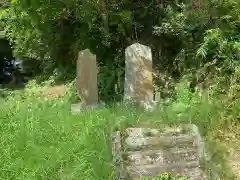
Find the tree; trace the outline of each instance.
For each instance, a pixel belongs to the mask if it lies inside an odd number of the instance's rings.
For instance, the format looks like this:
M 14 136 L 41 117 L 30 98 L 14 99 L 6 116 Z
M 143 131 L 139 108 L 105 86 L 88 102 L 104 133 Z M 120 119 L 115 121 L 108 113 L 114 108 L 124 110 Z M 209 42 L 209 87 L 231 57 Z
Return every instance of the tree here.
M 53 1 L 41 0 L 35 1 L 23 0 L 19 1 L 13 0 L 10 7 L 1 12 L 2 22 L 12 46 L 14 47 L 14 55 L 18 57 L 29 57 L 37 62 L 41 62 L 41 67 L 44 72 L 53 72 L 53 69 L 61 67 L 68 68 L 72 73 L 75 68 L 75 62 L 77 51 L 88 48 L 97 56 L 98 63 L 100 67 L 100 74 L 104 77 L 110 77 L 110 79 L 100 82 L 103 94 L 110 95 L 114 94 L 114 87 L 119 77 L 123 80 L 123 73 L 118 72 L 124 68 L 124 49 L 129 45 L 135 42 L 139 42 L 147 45 L 151 47 L 153 54 L 155 67 L 160 66 L 162 70 L 167 71 L 168 75 L 177 79 L 187 70 L 193 68 L 198 68 L 209 62 L 217 59 L 220 67 L 229 67 L 236 63 L 240 63 L 235 54 L 237 46 L 239 30 L 239 2 L 236 0 L 227 1 L 207 0 L 203 2 L 202 0 L 195 0 L 193 4 L 187 0 L 170 1 L 166 0 L 161 1 L 157 0 L 97 0 L 67 0 Z M 194 4 L 198 10 L 193 9 Z

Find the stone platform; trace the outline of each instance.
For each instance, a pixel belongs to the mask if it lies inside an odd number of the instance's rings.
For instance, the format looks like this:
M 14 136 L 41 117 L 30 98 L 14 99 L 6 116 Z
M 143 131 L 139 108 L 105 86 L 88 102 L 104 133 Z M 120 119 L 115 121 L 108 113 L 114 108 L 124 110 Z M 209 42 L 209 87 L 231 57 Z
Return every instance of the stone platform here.
M 207 153 L 205 151 L 205 147 L 204 142 L 199 133 L 198 128 L 194 125 L 183 125 L 180 127 L 168 127 L 161 129 L 139 128 L 127 128 L 122 134 L 119 132 L 115 132 L 113 136 L 113 155 L 118 179 L 130 179 L 134 180 L 148 178 L 160 177 L 161 174 L 166 172 L 176 176 L 187 177 L 191 180 L 205 180 L 209 179 L 214 180 L 220 179 L 213 172 L 210 179 L 209 174 L 204 171 L 201 162 L 205 161 L 207 157 Z

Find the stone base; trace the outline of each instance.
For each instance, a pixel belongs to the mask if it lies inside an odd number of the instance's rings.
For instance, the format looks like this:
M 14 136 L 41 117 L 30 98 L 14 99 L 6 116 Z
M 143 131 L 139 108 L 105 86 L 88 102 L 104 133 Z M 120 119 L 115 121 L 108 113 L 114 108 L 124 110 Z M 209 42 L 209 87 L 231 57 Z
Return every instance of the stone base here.
M 157 102 L 155 101 L 150 102 L 146 102 L 142 101 L 141 103 L 140 101 L 140 107 L 144 109 L 146 111 L 147 111 L 151 112 L 155 110 L 157 106 Z
M 105 103 L 101 102 L 102 103 L 89 105 L 83 103 L 73 104 L 71 106 L 71 113 L 73 114 L 77 114 L 85 110 L 89 110 L 90 108 L 90 110 L 102 108 L 105 106 Z
M 116 173 L 116 179 L 120 179 L 124 177 L 124 179 L 143 179 L 147 177 L 146 179 L 161 179 L 160 174 L 168 172 L 175 176 L 179 175 L 185 177 L 190 180 L 220 180 L 216 171 L 213 171 L 217 168 L 208 163 L 212 161 L 206 160 L 205 155 L 207 153 L 204 141 L 199 132 L 198 127 L 192 124 L 183 124 L 176 126 L 166 126 L 162 129 L 140 128 L 131 127 L 126 129 L 122 134 L 118 131 L 112 134 L 112 149 L 113 157 Z M 176 179 L 181 179 L 180 177 Z
M 145 111 L 153 112 L 157 107 L 158 102 L 157 101 L 147 102 L 144 101 L 136 102 L 129 99 L 124 99 L 124 103 L 130 105 L 131 105 L 144 110 Z

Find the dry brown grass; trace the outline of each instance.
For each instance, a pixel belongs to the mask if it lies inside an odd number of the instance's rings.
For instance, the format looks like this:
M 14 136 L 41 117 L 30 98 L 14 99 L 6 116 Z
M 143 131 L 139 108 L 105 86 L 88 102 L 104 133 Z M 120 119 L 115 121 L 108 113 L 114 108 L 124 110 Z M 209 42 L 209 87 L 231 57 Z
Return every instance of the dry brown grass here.
M 216 134 L 216 139 L 218 139 L 228 152 L 227 159 L 229 165 L 232 171 L 236 177 L 236 180 L 240 180 L 240 140 L 239 142 L 240 136 L 240 127 L 237 125 L 232 124 L 230 127 L 227 128 L 226 127 L 224 131 L 220 129 L 218 131 Z

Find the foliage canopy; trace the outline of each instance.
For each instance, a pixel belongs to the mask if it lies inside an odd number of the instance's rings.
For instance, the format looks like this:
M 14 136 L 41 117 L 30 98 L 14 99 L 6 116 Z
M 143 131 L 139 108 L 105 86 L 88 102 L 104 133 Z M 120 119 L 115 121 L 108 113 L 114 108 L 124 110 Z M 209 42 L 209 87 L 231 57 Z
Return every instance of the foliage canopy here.
M 237 0 L 197 0 L 190 2 L 187 0 L 171 1 L 165 0 L 160 2 L 156 0 L 149 1 L 145 0 L 134 1 L 130 0 L 71 0 L 51 1 L 43 0 L 34 1 L 22 0 L 12 0 L 9 8 L 2 10 L 1 14 L 2 24 L 7 32 L 7 37 L 14 48 L 14 54 L 18 57 L 28 57 L 41 64 L 42 70 L 52 72 L 53 69 L 61 67 L 68 68 L 72 71 L 75 66 L 75 61 L 78 50 L 88 48 L 97 55 L 101 77 L 110 77 L 109 74 L 114 74 L 107 81 L 103 80 L 100 83 L 104 90 L 104 94 L 112 94 L 115 85 L 118 80 L 123 80 L 124 54 L 124 49 L 129 45 L 135 42 L 139 42 L 151 46 L 154 59 L 154 67 L 175 79 L 179 79 L 186 71 L 193 68 L 198 69 L 207 63 L 216 62 L 216 66 L 221 69 L 220 74 L 233 73 L 239 65 L 239 51 L 240 45 L 239 41 L 240 21 L 240 2 Z M 164 82 L 159 86 L 163 86 Z

